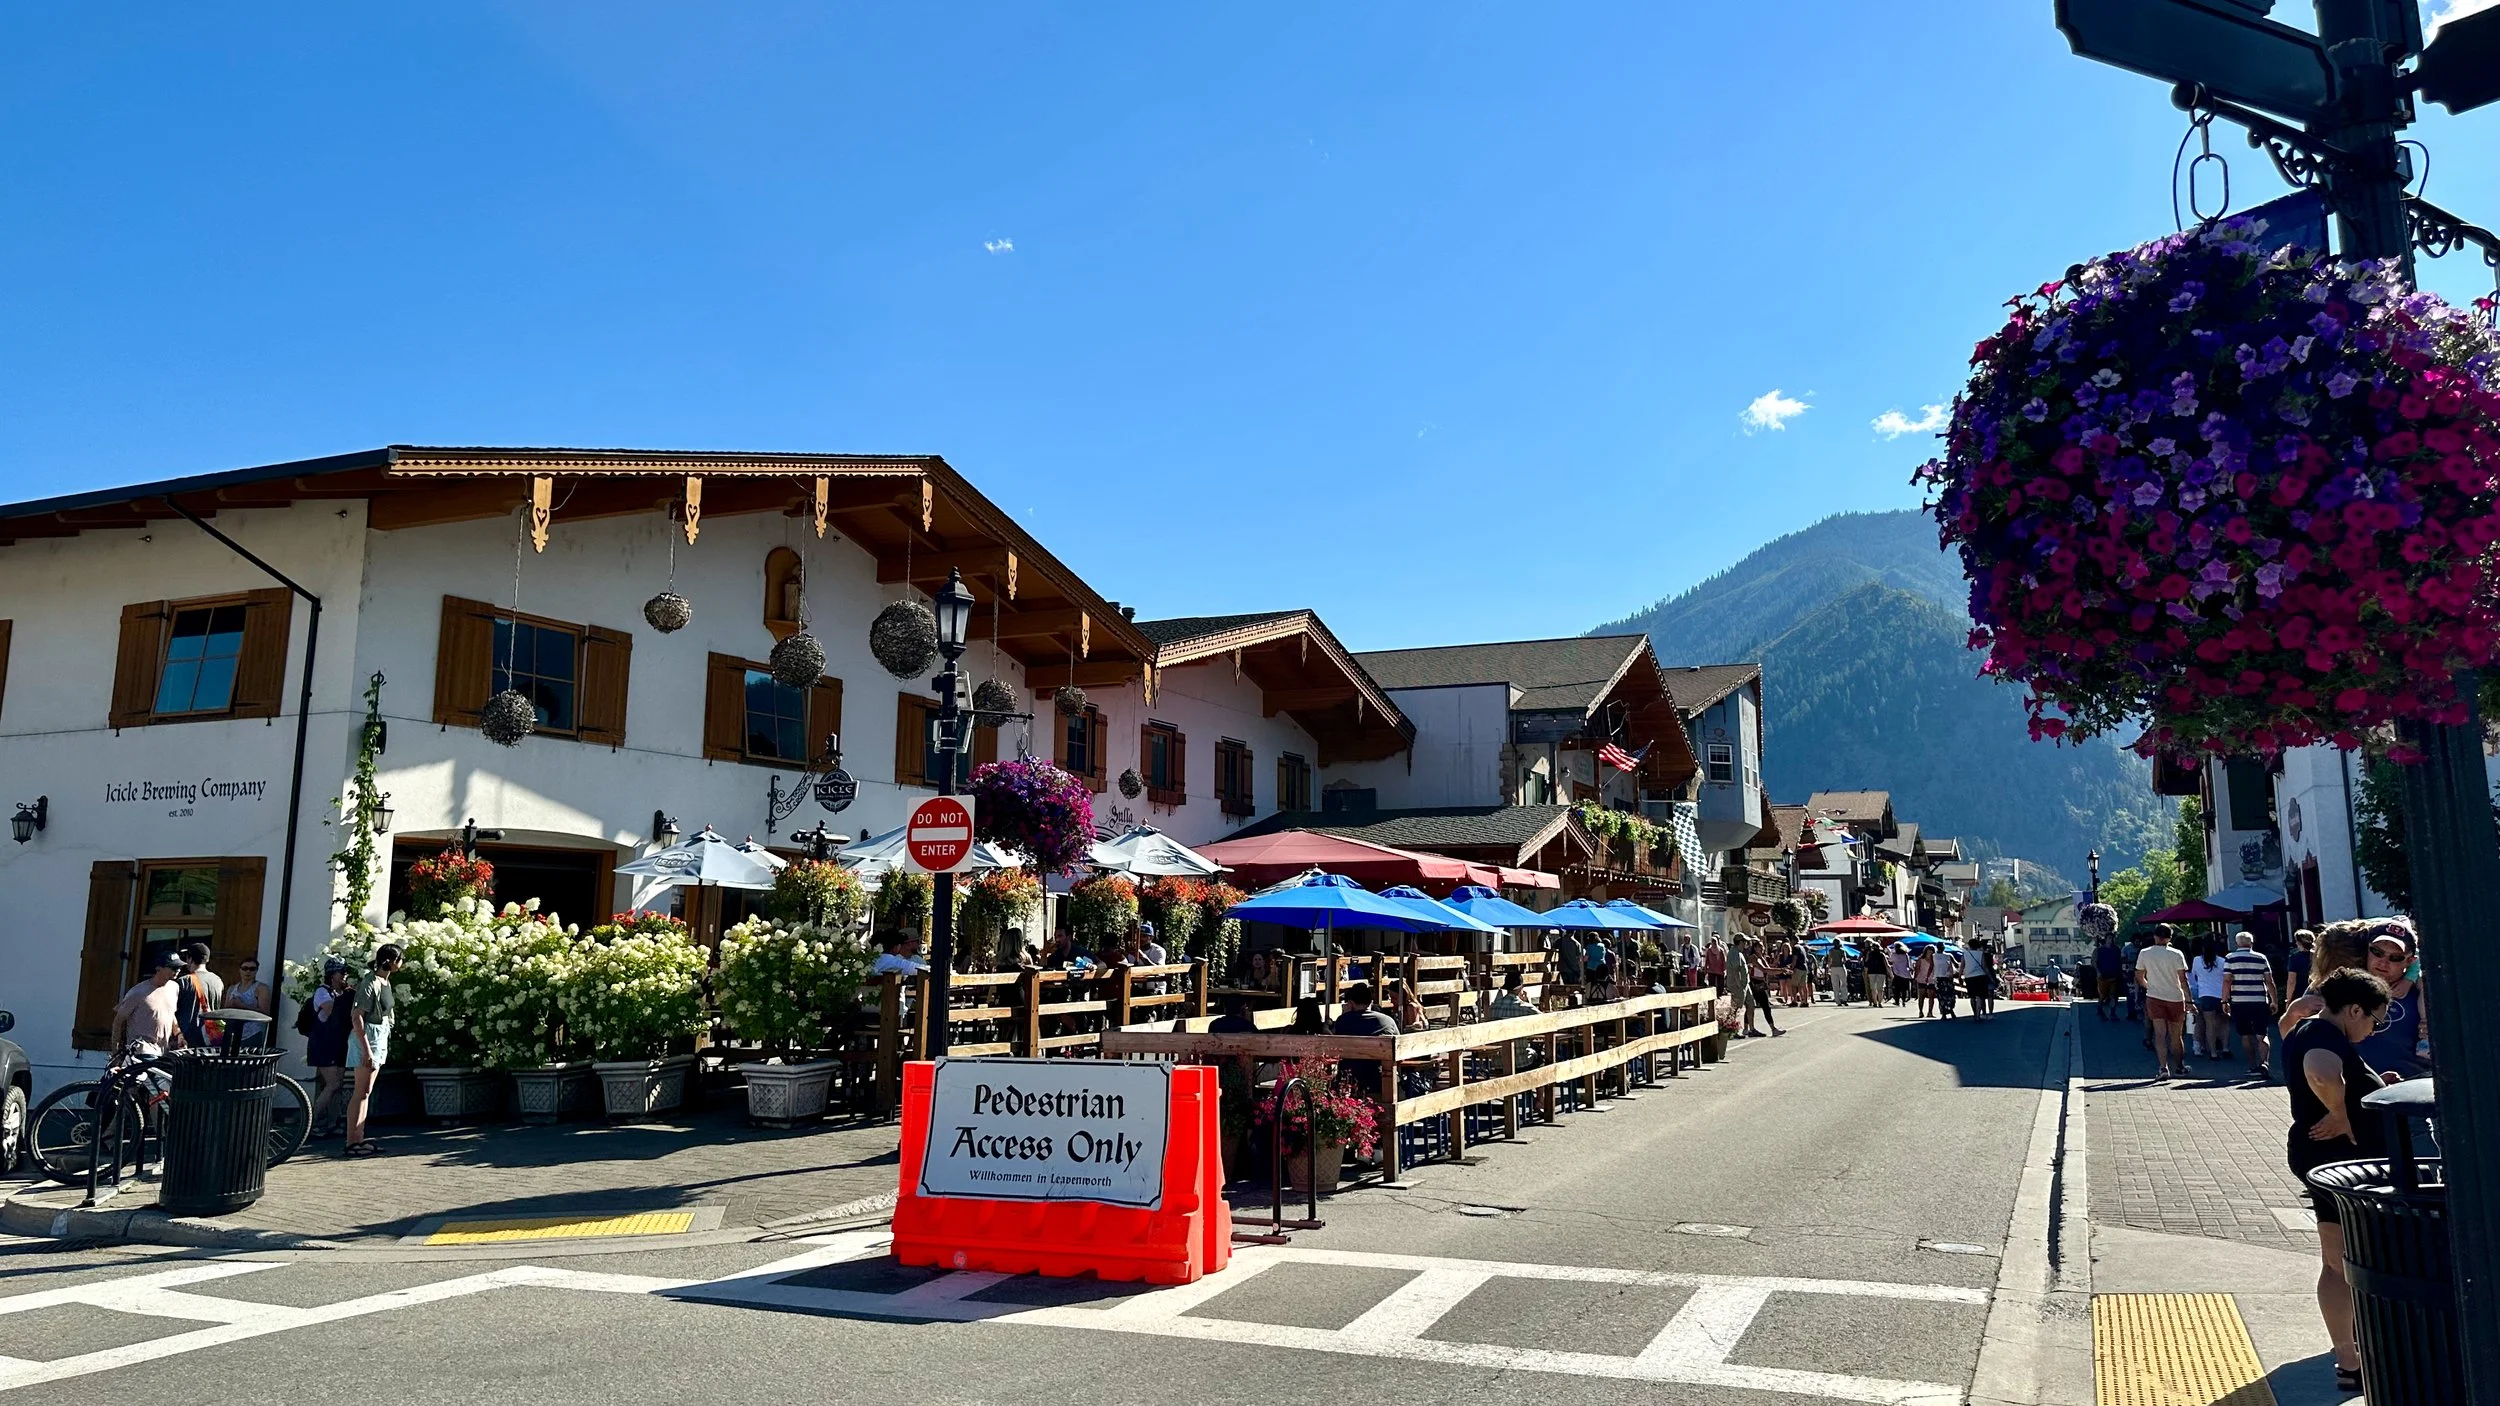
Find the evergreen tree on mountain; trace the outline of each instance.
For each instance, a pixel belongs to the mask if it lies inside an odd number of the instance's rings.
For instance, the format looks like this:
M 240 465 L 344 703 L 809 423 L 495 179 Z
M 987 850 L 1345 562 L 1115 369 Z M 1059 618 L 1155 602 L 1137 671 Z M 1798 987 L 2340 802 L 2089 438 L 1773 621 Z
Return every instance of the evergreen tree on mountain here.
M 1875 789 L 1891 791 L 1896 815 L 1934 835 L 1960 837 L 1974 856 L 2012 855 L 2064 873 L 2080 872 L 2084 854 L 2097 847 L 2108 867 L 2123 868 L 2172 843 L 2173 808 L 2152 792 L 2149 764 L 2103 738 L 2076 746 L 2031 742 L 2018 690 L 1977 677 L 1961 568 L 1937 547 L 1932 519 L 1908 511 L 1838 515 L 1765 545 L 1728 570 L 1596 633 L 1647 632 L 1662 661 L 1670 665 L 1760 661 L 1765 671 L 1765 782 L 1776 799 L 1800 803 L 1816 790 Z

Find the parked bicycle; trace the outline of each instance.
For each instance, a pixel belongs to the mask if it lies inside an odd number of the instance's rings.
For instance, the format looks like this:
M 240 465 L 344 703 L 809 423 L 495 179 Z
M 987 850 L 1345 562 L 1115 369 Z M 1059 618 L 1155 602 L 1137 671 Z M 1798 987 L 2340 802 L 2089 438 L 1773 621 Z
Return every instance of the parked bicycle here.
M 68 1084 L 50 1093 L 35 1109 L 28 1126 L 29 1151 L 39 1171 L 62 1184 L 119 1180 L 124 1166 L 143 1175 L 161 1148 L 164 1109 L 173 1095 L 167 1053 L 155 1045 L 132 1042 L 99 1080 Z M 310 1131 L 310 1101 L 301 1084 L 273 1070 L 267 1165 L 279 1165 L 301 1149 Z

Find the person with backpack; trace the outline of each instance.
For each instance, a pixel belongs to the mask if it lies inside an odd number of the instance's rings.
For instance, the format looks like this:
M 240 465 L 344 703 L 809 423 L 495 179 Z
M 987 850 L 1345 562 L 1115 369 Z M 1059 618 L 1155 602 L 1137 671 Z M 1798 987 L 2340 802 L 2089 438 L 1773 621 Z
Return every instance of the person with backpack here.
M 306 1057 L 316 1076 L 316 1090 L 310 1113 L 310 1136 L 325 1137 L 338 1133 L 342 1125 L 346 1058 L 352 1006 L 351 975 L 346 961 L 334 956 L 324 960 L 321 983 L 310 999 L 299 1005 L 294 1029 L 306 1039 Z
M 183 970 L 177 980 L 177 1022 L 189 1047 L 215 1050 L 223 1034 L 221 1023 L 209 1019 L 208 1013 L 223 1007 L 225 991 L 223 979 L 207 967 L 210 951 L 206 944 L 194 941 L 179 950 Z

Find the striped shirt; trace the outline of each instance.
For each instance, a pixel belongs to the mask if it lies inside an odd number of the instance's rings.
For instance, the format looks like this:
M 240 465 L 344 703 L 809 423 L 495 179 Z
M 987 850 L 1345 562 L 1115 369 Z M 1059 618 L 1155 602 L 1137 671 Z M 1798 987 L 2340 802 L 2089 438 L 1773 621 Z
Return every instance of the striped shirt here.
M 2224 957 L 2223 962 L 2227 975 L 2227 995 L 2231 1003 L 2264 1003 L 2268 1001 L 2267 982 L 2272 973 L 2271 963 L 2263 954 L 2251 949 L 2235 949 Z

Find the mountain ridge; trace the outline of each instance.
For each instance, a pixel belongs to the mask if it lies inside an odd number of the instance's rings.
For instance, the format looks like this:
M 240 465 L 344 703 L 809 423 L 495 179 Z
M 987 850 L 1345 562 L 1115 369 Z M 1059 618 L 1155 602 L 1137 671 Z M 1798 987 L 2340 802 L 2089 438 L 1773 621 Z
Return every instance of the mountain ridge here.
M 2113 871 L 2166 841 L 2170 803 L 2152 794 L 2149 763 L 2103 739 L 2072 746 L 2031 742 L 2018 690 L 1980 677 L 1968 644 L 1967 591 L 1958 562 L 1938 549 L 1932 519 L 1914 510 L 1836 515 L 1769 542 L 1722 572 L 1591 633 L 1647 633 L 1664 664 L 1759 662 L 1765 672 L 1765 783 L 1777 799 L 1796 804 L 1818 790 L 1880 789 L 1892 792 L 1897 815 L 1932 834 L 1960 836 L 1975 855 L 2018 857 L 2070 871 L 2095 847 Z

